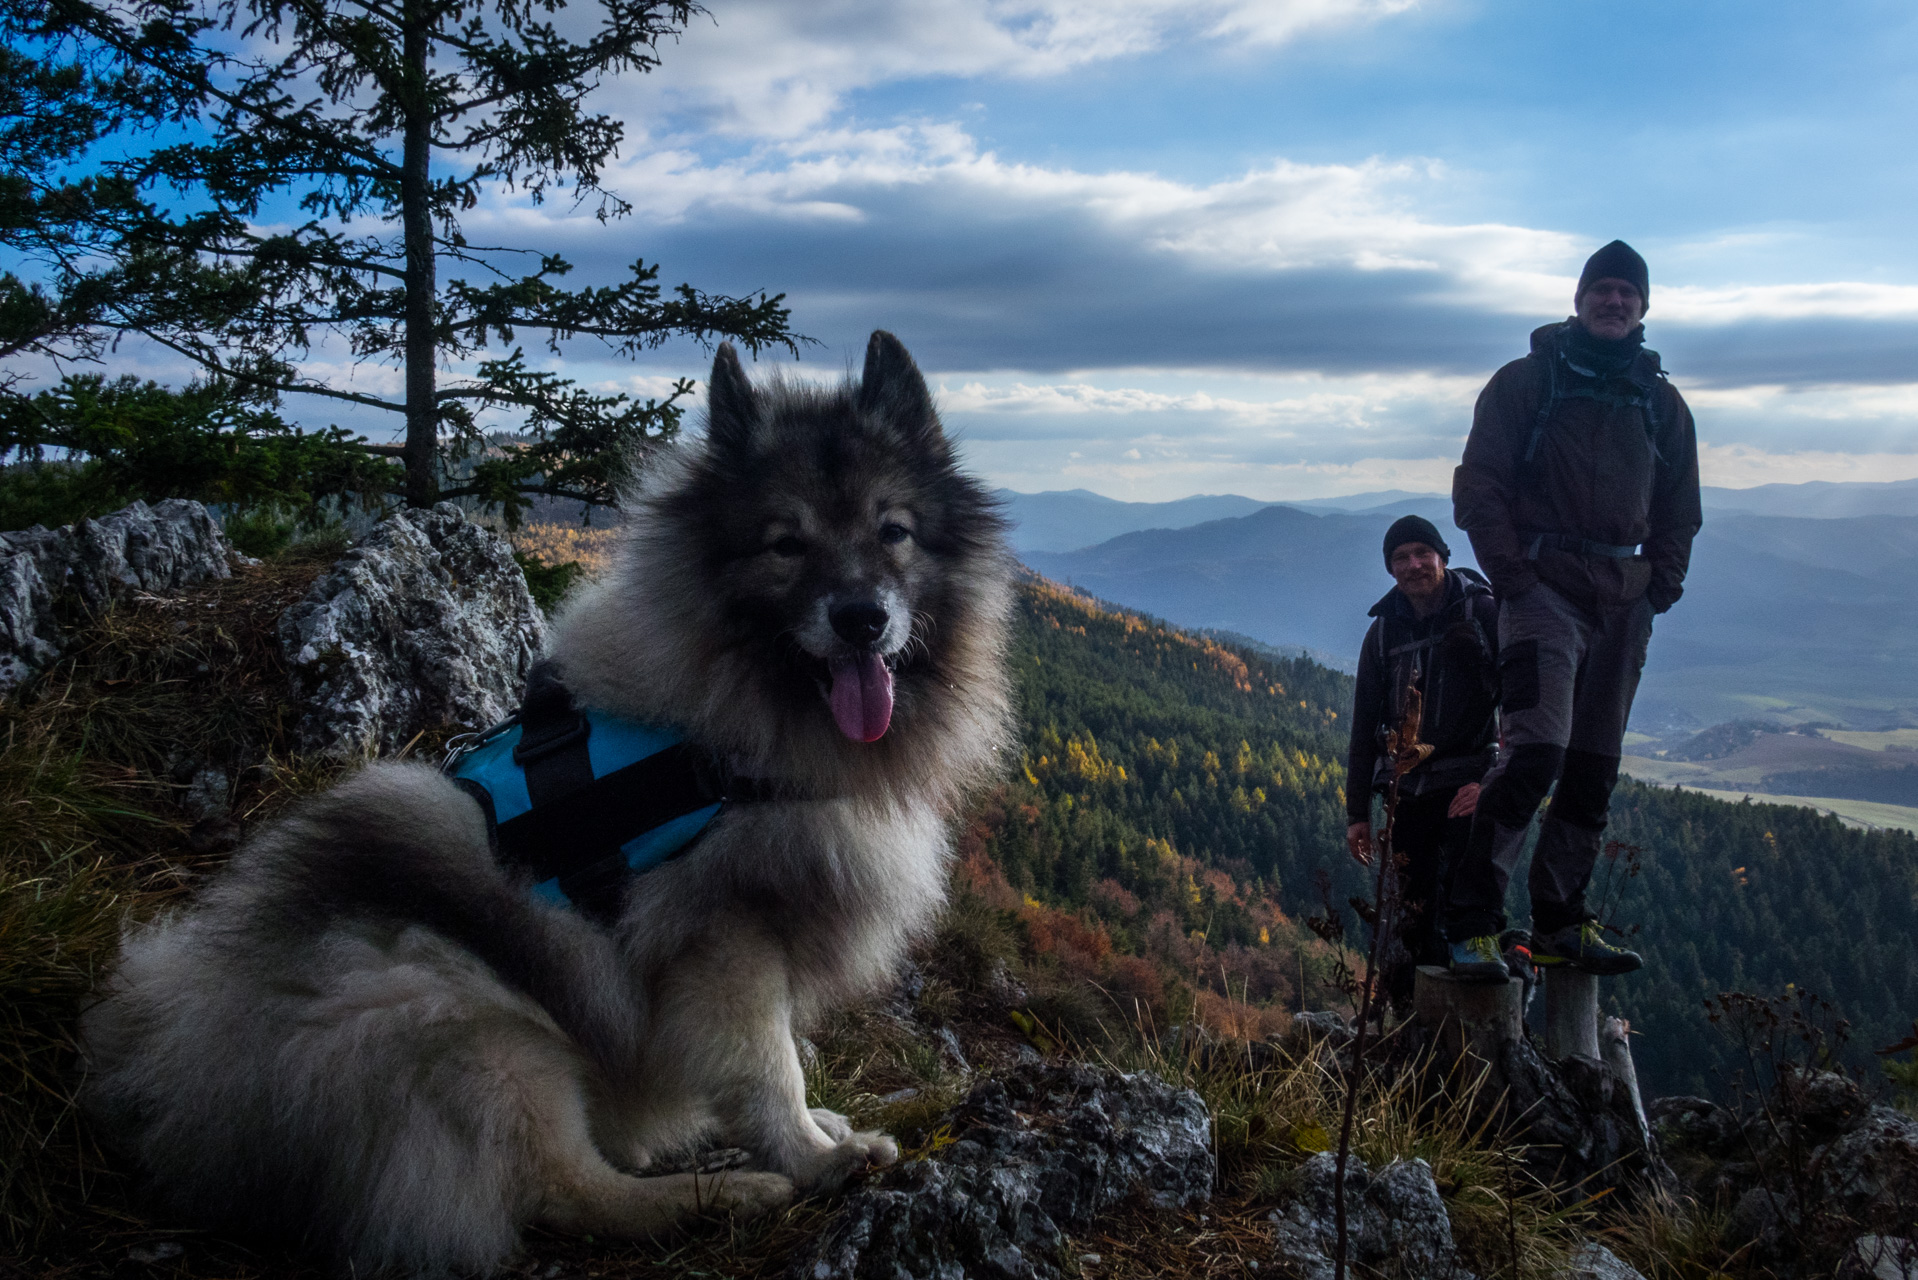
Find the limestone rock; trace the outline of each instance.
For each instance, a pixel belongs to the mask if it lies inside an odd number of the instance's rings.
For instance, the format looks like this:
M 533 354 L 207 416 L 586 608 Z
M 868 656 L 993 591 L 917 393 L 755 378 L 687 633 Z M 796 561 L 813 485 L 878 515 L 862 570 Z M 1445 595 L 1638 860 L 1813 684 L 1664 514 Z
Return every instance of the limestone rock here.
M 1564 1276 L 1565 1280 L 1644 1280 L 1643 1275 L 1602 1245 L 1588 1240 L 1574 1252 Z
M 515 708 L 527 671 L 545 642 L 545 623 L 504 538 L 469 522 L 453 503 L 441 503 L 430 511 L 404 511 L 375 527 L 281 617 L 279 628 L 301 714 L 294 731 L 300 750 L 345 757 L 396 750 L 422 730 L 450 723 L 477 729 L 501 720 Z
M 1856 1240 L 1840 1267 L 1840 1280 L 1918 1280 L 1918 1239 L 1868 1234 Z
M 140 592 L 164 594 L 209 580 L 228 578 L 231 552 L 218 523 L 200 502 L 171 498 L 150 507 L 141 500 L 98 520 L 86 519 L 53 531 L 38 526 L 22 531 L 0 533 L 0 692 L 10 689 L 57 658 L 64 641 L 64 609 L 98 611 Z
M 855 1192 L 808 1252 L 793 1263 L 792 1280 L 956 1280 L 966 1276 L 1000 1280 L 1049 1280 L 1060 1275 L 1065 1233 L 1086 1228 L 1095 1216 L 1137 1192 L 1162 1208 L 1201 1203 L 1211 1195 L 1215 1173 L 1208 1114 L 1198 1096 L 1152 1077 L 1071 1065 L 1035 1064 L 979 1084 L 947 1119 L 958 1140 L 932 1158 L 913 1161 L 890 1172 L 879 1185 Z
M 1459 1264 L 1450 1222 L 1430 1167 L 1422 1160 L 1395 1160 L 1373 1175 L 1356 1155 L 1348 1155 L 1345 1179 L 1349 1261 L 1373 1274 L 1408 1278 L 1444 1277 L 1469 1280 L 1470 1274 Z M 1301 1166 L 1302 1191 L 1290 1205 L 1269 1215 L 1274 1225 L 1275 1259 L 1285 1273 L 1309 1280 L 1332 1280 L 1337 1247 L 1335 1191 L 1337 1164 L 1336 1152 L 1321 1152 Z
M 1708 1155 L 1723 1156 L 1744 1151 L 1743 1135 L 1737 1118 L 1727 1107 L 1702 1098 L 1681 1095 L 1655 1099 L 1648 1109 L 1652 1126 L 1661 1142 L 1694 1148 Z
M 1849 1131 L 1814 1156 L 1811 1196 L 1820 1212 L 1879 1231 L 1907 1232 L 1918 1217 L 1918 1121 L 1892 1108 L 1879 1105 L 1868 1107 Z M 1848 1113 L 1844 1122 L 1853 1123 Z
M 1354 1029 L 1344 1016 L 1332 1010 L 1301 1012 L 1293 1018 L 1289 1036 L 1301 1046 L 1313 1040 L 1328 1040 L 1334 1048 L 1342 1048 L 1354 1039 Z

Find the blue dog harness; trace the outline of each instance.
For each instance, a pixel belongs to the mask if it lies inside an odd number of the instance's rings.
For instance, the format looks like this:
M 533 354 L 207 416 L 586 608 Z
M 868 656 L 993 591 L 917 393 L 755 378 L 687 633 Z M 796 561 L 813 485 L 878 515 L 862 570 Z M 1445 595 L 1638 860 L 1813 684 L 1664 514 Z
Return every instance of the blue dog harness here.
M 594 710 L 579 710 L 547 662 L 534 666 L 520 712 L 497 726 L 451 743 L 442 770 L 481 806 L 496 859 L 533 877 L 535 896 L 558 905 L 570 905 L 602 923 L 616 918 L 628 880 L 686 851 L 728 803 L 770 798 L 770 784 L 732 775 L 711 754 L 691 744 L 675 729 L 623 720 Z

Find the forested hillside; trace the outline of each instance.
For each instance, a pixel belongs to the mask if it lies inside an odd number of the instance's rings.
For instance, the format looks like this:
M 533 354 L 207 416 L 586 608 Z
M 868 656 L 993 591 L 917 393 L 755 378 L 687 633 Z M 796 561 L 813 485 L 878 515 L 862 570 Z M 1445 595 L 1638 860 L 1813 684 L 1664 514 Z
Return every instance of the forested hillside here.
M 1019 682 L 1023 758 L 1014 778 L 987 811 L 971 868 L 976 880 L 1002 877 L 1052 944 L 1076 920 L 1082 949 L 1150 956 L 1205 985 L 1218 981 L 1257 1002 L 1295 1000 L 1304 914 L 1323 910 L 1315 872 L 1331 874 L 1337 903 L 1359 889 L 1359 877 L 1343 850 L 1343 758 L 1351 679 L 1308 661 L 1279 659 L 1170 628 L 1036 578 L 1021 586 L 1013 663 Z M 1722 1092 L 1736 1055 L 1706 1020 L 1703 1000 L 1734 988 L 1774 994 L 1791 982 L 1829 997 L 1853 1023 L 1853 1045 L 1867 1049 L 1897 1040 L 1918 1010 L 1918 840 L 1901 833 L 1861 833 L 1808 810 L 1718 800 L 1623 782 L 1615 800 L 1613 838 L 1637 848 L 1602 863 L 1593 898 L 1648 957 L 1647 971 L 1610 983 L 1610 1001 L 1643 1034 L 1634 1045 L 1649 1092 Z M 1308 999 L 1325 1000 L 1327 989 L 1308 980 Z

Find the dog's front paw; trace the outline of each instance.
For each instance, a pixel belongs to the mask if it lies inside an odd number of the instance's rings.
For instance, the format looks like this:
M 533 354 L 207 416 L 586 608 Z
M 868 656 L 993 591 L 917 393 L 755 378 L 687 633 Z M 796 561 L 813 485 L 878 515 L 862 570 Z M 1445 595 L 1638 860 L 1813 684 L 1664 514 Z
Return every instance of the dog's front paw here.
M 873 1167 L 885 1167 L 897 1163 L 901 1153 L 897 1140 L 880 1130 L 851 1133 L 845 1145 L 863 1147 L 866 1153 L 866 1162 Z
M 896 1141 L 881 1131 L 851 1132 L 845 1139 L 822 1151 L 795 1179 L 801 1188 L 813 1194 L 833 1194 L 840 1190 L 848 1179 L 875 1167 L 883 1167 L 897 1162 L 901 1153 Z
M 779 1211 L 790 1205 L 797 1193 L 792 1179 L 776 1173 L 728 1170 L 717 1175 L 701 1189 L 706 1207 L 729 1213 L 740 1218 L 752 1218 Z
M 823 1108 L 813 1108 L 808 1112 L 811 1118 L 833 1142 L 840 1143 L 852 1137 L 854 1132 L 851 1122 L 845 1115 Z

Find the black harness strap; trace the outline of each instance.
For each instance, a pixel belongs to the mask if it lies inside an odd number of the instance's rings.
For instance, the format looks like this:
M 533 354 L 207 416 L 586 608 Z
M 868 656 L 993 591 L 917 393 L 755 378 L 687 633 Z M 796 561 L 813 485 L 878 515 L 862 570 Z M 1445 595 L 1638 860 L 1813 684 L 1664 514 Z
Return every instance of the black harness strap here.
M 536 881 L 557 877 L 568 897 L 575 897 L 567 882 L 569 874 L 610 857 L 624 865 L 618 849 L 626 842 L 673 819 L 727 799 L 720 776 L 704 752 L 681 743 L 623 767 L 566 794 L 566 803 L 549 807 L 535 797 L 535 808 L 502 824 L 498 828 L 501 856 L 532 871 Z
M 585 715 L 577 710 L 550 661 L 540 661 L 531 668 L 520 712 L 521 738 L 512 751 L 512 760 L 523 768 L 529 795 L 536 810 L 576 792 L 593 782 L 588 743 L 591 726 Z

